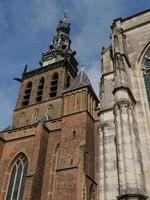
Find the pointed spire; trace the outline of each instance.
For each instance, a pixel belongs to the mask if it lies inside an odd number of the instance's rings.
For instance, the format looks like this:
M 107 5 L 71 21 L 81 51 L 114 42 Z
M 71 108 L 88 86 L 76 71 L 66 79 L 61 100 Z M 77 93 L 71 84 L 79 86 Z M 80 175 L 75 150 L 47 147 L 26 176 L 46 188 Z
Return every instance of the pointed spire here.
M 67 17 L 68 10 L 65 10 L 63 19 L 59 21 L 56 31 L 57 31 L 56 35 L 53 37 L 53 41 L 51 45 L 49 45 L 49 50 L 43 54 L 42 53 L 42 58 L 39 63 L 40 63 L 41 67 L 44 67 L 48 65 L 46 64 L 53 64 L 59 61 L 61 61 L 65 59 L 70 60 L 70 64 L 71 62 L 73 66 L 73 68 L 77 73 L 77 64 L 78 64 L 75 58 L 76 52 L 71 47 L 71 42 L 72 42 L 69 36 L 70 30 L 70 24 L 68 21 L 68 15 Z
M 73 82 L 70 87 L 65 90 L 64 89 L 64 93 L 66 92 L 70 92 L 76 90 L 87 86 L 88 87 L 89 87 L 96 99 L 99 101 L 96 94 L 95 93 L 92 86 L 87 74 L 86 73 L 83 67 L 82 67 L 79 73 Z
M 82 66 L 81 70 L 75 79 L 71 86 L 67 89 L 64 91 L 69 91 L 73 90 L 78 89 L 80 88 L 88 85 L 91 86 L 90 80 L 89 79 L 86 73 L 85 72 L 83 67 Z

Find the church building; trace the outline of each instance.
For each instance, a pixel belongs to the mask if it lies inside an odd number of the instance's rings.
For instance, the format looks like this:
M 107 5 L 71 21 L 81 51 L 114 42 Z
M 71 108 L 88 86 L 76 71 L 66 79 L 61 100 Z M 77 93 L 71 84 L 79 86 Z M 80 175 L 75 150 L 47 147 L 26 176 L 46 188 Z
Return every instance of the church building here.
M 75 56 L 76 52 L 71 47 L 71 41 L 69 37 L 70 29 L 70 25 L 65 17 L 59 22 L 56 35 L 53 39 L 53 44 L 49 46 L 49 50 L 43 54 L 40 63 L 40 67 L 28 72 L 26 65 L 21 78 L 16 79 L 21 84 L 17 102 L 13 115 L 12 124 L 0 133 L 0 200 L 69 200 L 90 199 L 95 198 L 97 185 L 95 160 L 96 160 L 96 153 L 95 142 L 98 131 L 99 120 L 98 115 L 98 106 L 99 100 L 94 91 L 87 75 L 83 68 L 78 74 L 77 62 Z
M 100 96 L 98 98 L 83 67 L 78 73 L 78 63 L 75 57 L 76 53 L 71 47 L 70 32 L 70 25 L 66 17 L 58 23 L 56 36 L 53 37 L 53 41 L 46 53 L 43 53 L 40 62 L 40 66 L 30 72 L 26 65 L 20 78 L 15 78 L 20 84 L 20 89 L 11 125 L 0 132 L 0 200 L 143 200 L 150 199 L 150 9 L 124 19 L 120 18 L 114 20 L 111 27 L 112 31 L 110 45 L 106 48 L 102 48 L 102 56 L 100 88 Z
M 150 199 L 150 10 L 145 11 L 124 19 L 120 18 L 115 20 L 112 25 L 111 42 L 110 47 L 102 49 L 102 71 L 100 91 L 100 114 L 99 145 L 99 170 L 99 200 L 143 200 Z

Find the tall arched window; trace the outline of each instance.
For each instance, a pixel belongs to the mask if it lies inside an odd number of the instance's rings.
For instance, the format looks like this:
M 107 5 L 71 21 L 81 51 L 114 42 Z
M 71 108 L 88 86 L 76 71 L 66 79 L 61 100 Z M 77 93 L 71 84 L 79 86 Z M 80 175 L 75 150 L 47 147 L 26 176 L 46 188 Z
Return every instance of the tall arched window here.
M 23 199 L 23 195 L 25 183 L 26 179 L 27 171 L 28 164 L 27 159 L 22 153 L 16 160 L 14 164 L 13 165 L 10 177 L 8 189 L 7 194 L 6 200 L 21 200 Z
M 144 78 L 146 89 L 148 99 L 149 105 L 150 107 L 150 48 L 149 48 L 146 53 L 144 57 L 143 66 L 144 74 Z
M 32 87 L 32 82 L 29 82 L 27 85 L 24 93 L 23 102 L 22 101 L 23 106 L 25 106 L 29 104 L 30 98 Z
M 54 73 L 52 77 L 50 91 L 50 98 L 54 97 L 57 95 L 58 81 L 58 77 L 59 79 L 58 73 Z
M 37 97 L 36 98 L 37 102 L 40 102 L 42 99 L 43 92 L 44 86 L 44 81 L 45 83 L 44 78 L 41 78 L 38 85 L 37 93 Z

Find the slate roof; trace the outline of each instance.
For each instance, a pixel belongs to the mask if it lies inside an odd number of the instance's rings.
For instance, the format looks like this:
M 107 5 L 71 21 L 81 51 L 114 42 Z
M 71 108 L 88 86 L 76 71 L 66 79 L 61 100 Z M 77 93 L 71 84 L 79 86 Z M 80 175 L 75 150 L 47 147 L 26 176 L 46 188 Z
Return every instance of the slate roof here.
M 94 91 L 90 81 L 85 71 L 84 72 L 84 68 L 83 67 L 75 79 L 70 87 L 64 90 L 64 93 L 79 89 L 87 86 L 90 88 L 93 94 L 96 98 L 98 101 L 99 101 L 97 96 Z

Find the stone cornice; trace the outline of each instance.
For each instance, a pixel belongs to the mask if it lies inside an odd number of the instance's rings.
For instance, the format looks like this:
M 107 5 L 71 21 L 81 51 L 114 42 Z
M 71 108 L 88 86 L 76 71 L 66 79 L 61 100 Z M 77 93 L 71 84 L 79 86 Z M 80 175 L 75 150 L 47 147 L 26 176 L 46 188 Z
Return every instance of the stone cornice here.
M 52 64 L 50 64 L 47 66 L 38 68 L 29 72 L 23 73 L 22 76 L 23 81 L 24 80 L 31 77 L 36 75 L 39 74 L 43 73 L 47 71 L 51 70 L 55 68 L 57 68 L 63 65 L 64 63 L 65 65 L 66 60 L 65 59 L 60 61 L 59 61 Z
M 148 199 L 148 197 L 142 194 L 126 194 L 122 195 L 117 198 L 118 200 L 122 200 L 126 199 L 127 200 L 132 198 L 136 198 L 138 200 L 144 200 Z

